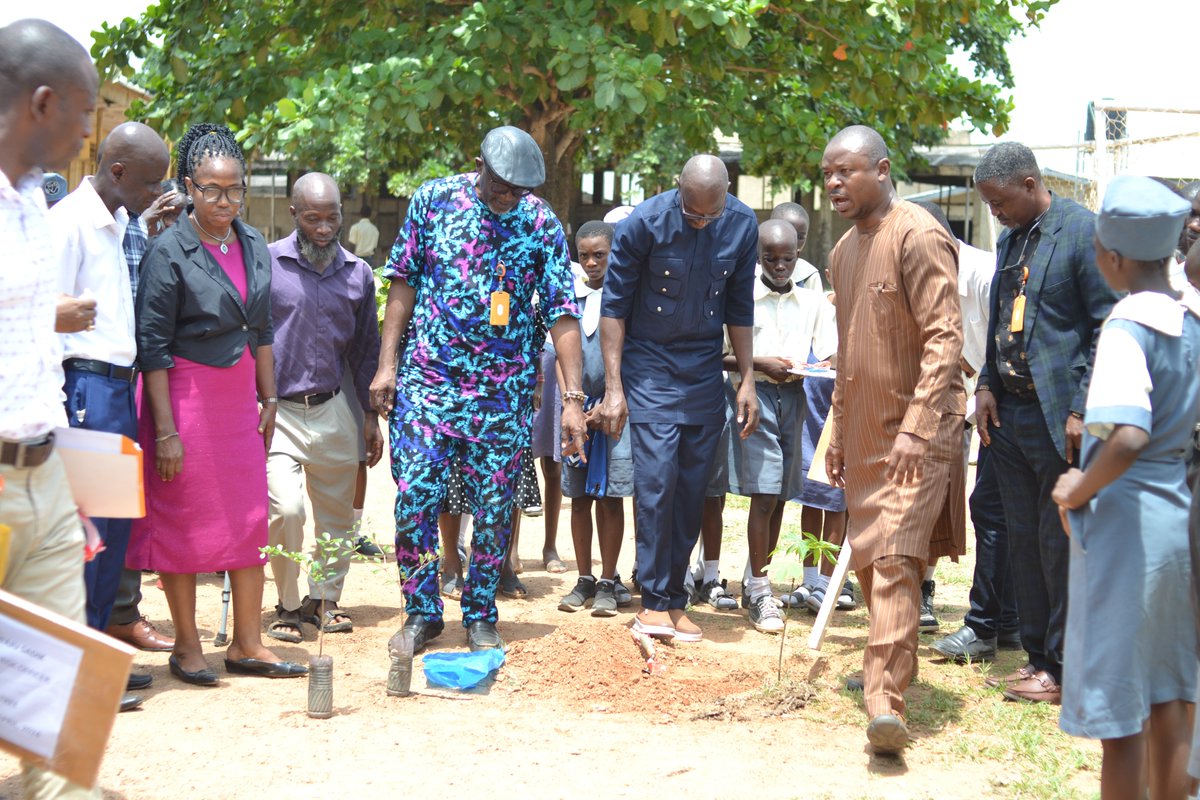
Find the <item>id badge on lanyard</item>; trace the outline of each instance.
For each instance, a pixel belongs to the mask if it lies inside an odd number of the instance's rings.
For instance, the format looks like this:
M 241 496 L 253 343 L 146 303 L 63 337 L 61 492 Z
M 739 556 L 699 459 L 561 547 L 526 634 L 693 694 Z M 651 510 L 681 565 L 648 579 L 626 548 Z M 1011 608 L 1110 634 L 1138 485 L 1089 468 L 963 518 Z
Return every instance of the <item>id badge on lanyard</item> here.
M 1023 331 L 1023 327 L 1026 301 L 1025 288 L 1029 273 L 1028 265 L 1023 268 L 1021 287 L 1017 296 L 1014 300 L 1010 325 L 1010 330 L 1015 333 Z
M 510 317 L 510 294 L 504 290 L 504 280 L 507 270 L 502 262 L 497 261 L 495 272 L 495 283 L 501 287 L 491 292 L 490 299 L 490 324 L 497 326 L 508 326 Z

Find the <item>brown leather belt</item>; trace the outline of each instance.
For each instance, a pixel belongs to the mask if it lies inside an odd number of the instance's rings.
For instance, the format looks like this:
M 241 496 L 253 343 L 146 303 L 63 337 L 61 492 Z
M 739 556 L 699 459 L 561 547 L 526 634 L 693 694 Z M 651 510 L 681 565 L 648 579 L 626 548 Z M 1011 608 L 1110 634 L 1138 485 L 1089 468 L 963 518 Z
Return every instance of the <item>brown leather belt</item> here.
M 4 440 L 0 440 L 0 464 L 11 466 L 21 469 L 32 468 L 40 466 L 49 458 L 54 448 L 54 436 L 51 432 L 42 442 L 26 443 Z

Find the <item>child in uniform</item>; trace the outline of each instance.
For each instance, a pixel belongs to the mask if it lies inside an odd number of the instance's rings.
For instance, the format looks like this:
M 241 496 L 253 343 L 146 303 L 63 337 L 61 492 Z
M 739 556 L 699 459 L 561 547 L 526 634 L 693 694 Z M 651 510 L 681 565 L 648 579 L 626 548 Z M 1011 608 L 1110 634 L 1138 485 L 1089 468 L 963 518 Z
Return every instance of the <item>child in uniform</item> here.
M 1144 761 L 1149 754 L 1152 798 L 1186 798 L 1190 713 L 1197 686 L 1196 630 L 1189 614 L 1191 577 L 1187 525 L 1189 502 L 1185 461 L 1191 449 L 1200 392 L 1200 318 L 1180 302 L 1180 294 L 1171 288 L 1166 267 L 1189 209 L 1186 202 L 1151 178 L 1122 176 L 1111 181 L 1096 222 L 1096 265 L 1112 289 L 1131 293 L 1115 305 L 1100 334 L 1088 396 L 1080 469 L 1071 469 L 1059 478 L 1053 494 L 1071 538 L 1068 606 L 1060 726 L 1068 734 L 1102 740 L 1101 796 L 1143 797 Z
M 571 529 L 579 576 L 574 588 L 559 603 L 559 610 L 571 612 L 582 610 L 591 599 L 593 616 L 608 617 L 616 615 L 618 607 L 632 603 L 631 592 L 622 584 L 616 569 L 624 533 L 624 498 L 633 494 L 633 469 L 630 437 L 623 436 L 615 442 L 608 439 L 595 427 L 589 431 L 589 458 L 586 464 L 563 461 L 561 485 L 563 495 L 571 499 Z M 602 289 L 614 232 L 613 226 L 603 222 L 591 221 L 581 226 L 576 235 L 576 246 L 585 277 L 576 276 L 576 299 L 583 313 L 580 321 L 583 358 L 582 390 L 586 394 L 585 411 L 597 405 L 604 392 L 605 376 L 598 331 Z M 598 581 L 592 573 L 592 509 L 594 504 L 601 559 L 601 574 Z
M 801 437 L 805 411 L 804 379 L 789 371 L 806 363 L 810 350 L 820 360 L 836 354 L 837 344 L 832 307 L 821 293 L 794 285 L 792 280 L 797 258 L 797 234 L 791 224 L 781 220 L 768 220 L 759 227 L 759 261 L 763 271 L 755 285 L 754 363 L 761 419 L 757 430 L 744 440 L 734 436 L 734 463 L 730 473 L 732 492 L 751 497 L 747 534 L 752 572 L 744 592 L 750 601 L 749 621 L 760 632 L 777 633 L 784 627 L 779 602 L 773 597 L 766 571 L 770 554 L 777 544 L 786 500 L 801 494 L 804 478 L 801 468 Z M 726 356 L 726 369 L 736 369 L 733 356 Z

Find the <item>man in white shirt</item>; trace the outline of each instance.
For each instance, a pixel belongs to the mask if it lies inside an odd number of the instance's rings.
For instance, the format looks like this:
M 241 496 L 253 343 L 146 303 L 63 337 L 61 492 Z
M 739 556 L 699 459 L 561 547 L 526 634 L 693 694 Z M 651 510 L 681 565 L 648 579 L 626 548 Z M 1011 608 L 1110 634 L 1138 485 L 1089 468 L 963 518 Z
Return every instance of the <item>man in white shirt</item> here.
M 0 534 L 0 547 L 7 551 L 7 571 L 0 576 L 1 588 L 81 623 L 85 621 L 83 566 L 84 536 L 62 463 L 54 449 L 53 428 L 63 424 L 59 360 L 62 354 L 54 331 L 58 285 L 54 262 L 55 244 L 47 221 L 41 170 L 65 168 L 91 133 L 99 80 L 86 50 L 62 30 L 43 20 L 20 20 L 0 29 L 0 253 L 0 380 L 0 517 L 5 527 Z M 22 764 L 24 797 L 100 797 L 98 792 L 70 783 L 66 779 L 26 762 Z
M 116 127 L 100 145 L 97 175 L 84 178 L 78 188 L 57 204 L 48 214 L 56 239 L 61 242 L 58 265 L 59 291 L 70 296 L 90 295 L 97 301 L 95 323 L 81 332 L 62 334 L 67 419 L 71 427 L 122 434 L 136 440 L 137 429 L 135 398 L 137 379 L 134 322 L 134 298 L 139 258 L 126 256 L 125 239 L 131 237 L 130 251 L 144 253 L 145 234 L 131 218 L 145 212 L 161 193 L 161 182 L 170 162 L 167 147 L 154 131 L 141 123 L 129 122 Z M 106 546 L 85 568 L 88 625 L 101 632 L 106 629 L 122 573 L 132 520 L 91 518 Z M 129 690 L 143 688 L 150 684 L 150 675 L 134 675 L 129 678 Z M 133 707 L 133 698 L 128 698 L 122 708 Z
M 372 209 L 368 205 L 364 205 L 361 210 L 361 218 L 350 229 L 348 235 L 348 241 L 355 255 L 374 267 L 374 259 L 380 234 L 378 229 L 371 220 Z

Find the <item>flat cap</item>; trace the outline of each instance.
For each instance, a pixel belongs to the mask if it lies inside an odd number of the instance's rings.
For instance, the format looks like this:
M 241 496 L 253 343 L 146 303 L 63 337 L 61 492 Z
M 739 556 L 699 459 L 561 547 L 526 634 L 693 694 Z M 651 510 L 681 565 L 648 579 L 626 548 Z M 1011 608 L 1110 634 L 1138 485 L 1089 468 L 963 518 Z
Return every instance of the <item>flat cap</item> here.
M 1105 249 L 1116 252 L 1127 258 L 1140 261 L 1158 261 L 1169 257 L 1174 253 L 1182 228 L 1190 210 L 1190 204 L 1163 184 L 1149 177 L 1125 175 L 1114 178 L 1106 190 L 1096 223 L 1096 236 Z
M 540 148 L 527 132 L 512 126 L 502 126 L 493 129 L 485 136 L 481 148 L 481 156 L 491 172 L 503 182 L 525 189 L 535 189 L 545 183 L 545 166 Z

